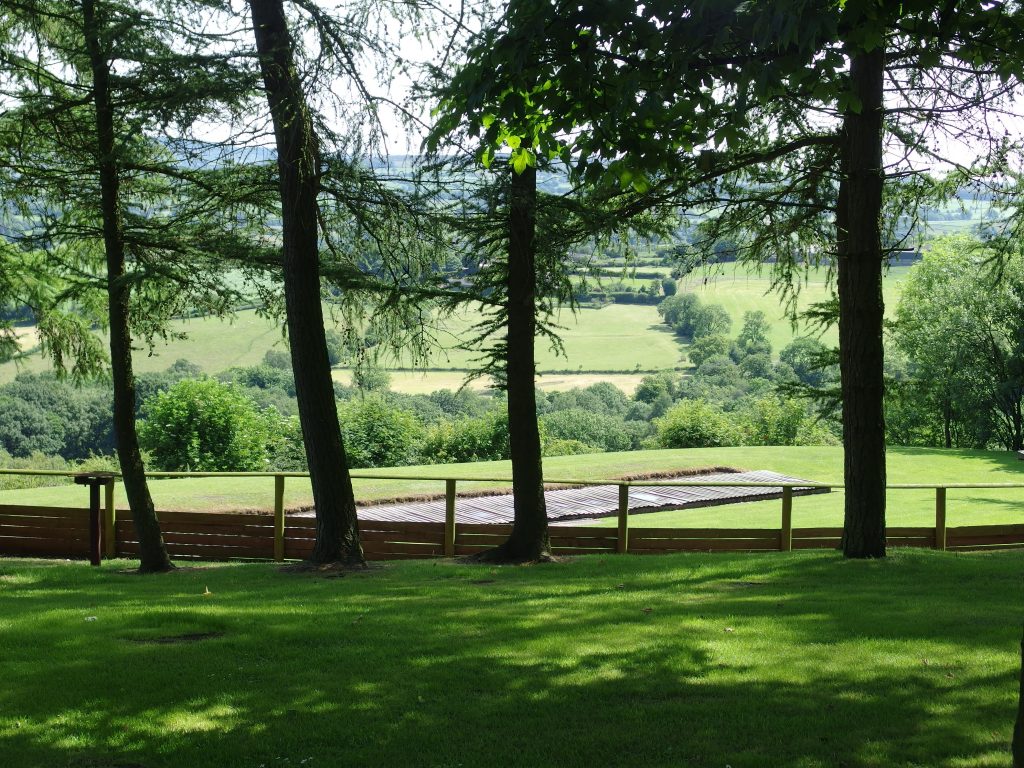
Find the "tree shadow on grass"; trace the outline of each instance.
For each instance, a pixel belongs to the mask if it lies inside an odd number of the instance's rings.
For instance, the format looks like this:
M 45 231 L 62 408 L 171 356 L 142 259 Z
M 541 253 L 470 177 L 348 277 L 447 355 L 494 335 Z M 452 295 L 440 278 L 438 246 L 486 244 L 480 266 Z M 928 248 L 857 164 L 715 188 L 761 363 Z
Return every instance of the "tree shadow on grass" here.
M 833 556 L 682 556 L 659 558 L 584 558 L 556 568 L 469 568 L 426 563 L 387 569 L 373 578 L 297 582 L 264 566 L 230 567 L 166 579 L 128 580 L 81 569 L 37 569 L 3 602 L 5 685 L 0 691 L 0 741 L 19 765 L 293 766 L 312 756 L 314 765 L 595 765 L 794 766 L 985 765 L 1002 763 L 1012 724 L 1021 557 L 963 557 L 915 553 L 880 563 L 846 563 Z M 198 643 L 157 645 L 129 641 L 141 634 L 212 630 L 224 634 Z

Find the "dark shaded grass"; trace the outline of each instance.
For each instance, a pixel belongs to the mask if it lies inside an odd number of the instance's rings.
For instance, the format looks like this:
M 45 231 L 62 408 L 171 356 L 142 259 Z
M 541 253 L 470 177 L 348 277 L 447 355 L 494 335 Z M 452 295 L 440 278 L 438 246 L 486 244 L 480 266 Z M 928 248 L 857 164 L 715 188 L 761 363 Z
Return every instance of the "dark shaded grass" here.
M 125 575 L 126 561 L 95 569 L 80 564 L 0 560 L 0 764 L 14 766 L 294 766 L 298 765 L 537 766 L 1008 766 L 1020 637 L 1022 554 L 959 555 L 902 551 L 883 562 L 845 562 L 833 553 L 587 557 L 552 566 L 501 568 L 440 562 L 408 562 L 333 578 L 281 573 L 271 565 L 224 565 L 144 578 Z M 161 638 L 205 636 L 189 642 L 165 642 Z

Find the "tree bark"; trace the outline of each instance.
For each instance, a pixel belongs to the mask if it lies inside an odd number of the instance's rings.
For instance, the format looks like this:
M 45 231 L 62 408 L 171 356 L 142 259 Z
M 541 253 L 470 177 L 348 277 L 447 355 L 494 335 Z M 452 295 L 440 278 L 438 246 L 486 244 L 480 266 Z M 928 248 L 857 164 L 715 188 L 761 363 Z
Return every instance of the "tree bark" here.
M 126 277 L 126 254 L 120 195 L 120 176 L 116 155 L 114 121 L 110 90 L 110 74 L 109 65 L 100 45 L 100 32 L 94 0 L 82 0 L 83 26 L 93 80 L 93 98 L 96 114 L 96 131 L 104 245 L 106 258 L 111 364 L 114 396 L 113 409 L 114 432 L 123 482 L 139 543 L 141 572 L 162 572 L 173 568 L 164 542 L 147 481 L 136 429 L 135 410 L 135 382 L 133 373 L 130 322 L 130 286 Z
M 842 165 L 837 214 L 840 362 L 844 443 L 845 516 L 842 546 L 844 556 L 852 558 L 884 557 L 886 549 L 885 526 L 886 482 L 885 437 L 883 404 L 883 322 L 881 219 L 884 174 L 882 159 L 884 47 L 856 53 L 851 56 L 850 78 L 853 94 L 860 100 L 860 110 L 846 109 L 842 130 Z
M 1024 768 L 1024 639 L 1022 639 L 1021 648 L 1021 658 L 1022 660 L 1018 701 L 1018 710 L 1013 733 L 1012 746 L 1013 768 Z
M 514 515 L 513 529 L 508 540 L 498 547 L 483 554 L 479 559 L 498 562 L 529 562 L 549 559 L 551 555 L 543 480 L 541 441 L 536 411 L 535 367 L 536 294 L 536 168 L 528 167 L 520 174 L 511 171 L 509 210 L 509 241 L 507 289 L 508 313 L 506 373 L 509 425 L 510 454 L 512 466 Z
M 320 157 L 308 106 L 295 67 L 293 42 L 288 31 L 282 0 L 250 0 L 255 40 L 276 140 L 282 208 L 283 268 L 287 321 L 299 414 L 313 490 L 317 524 L 316 541 L 311 559 L 318 563 L 338 562 L 351 565 L 365 564 L 359 537 L 353 488 L 339 424 L 324 328 L 319 267 L 317 200 L 319 191 Z

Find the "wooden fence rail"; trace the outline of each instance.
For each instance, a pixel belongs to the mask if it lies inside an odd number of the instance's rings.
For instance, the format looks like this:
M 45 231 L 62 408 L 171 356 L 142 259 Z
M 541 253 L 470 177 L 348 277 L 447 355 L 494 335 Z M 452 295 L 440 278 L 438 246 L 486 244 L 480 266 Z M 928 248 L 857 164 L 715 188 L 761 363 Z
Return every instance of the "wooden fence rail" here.
M 616 527 L 558 525 L 549 529 L 554 553 L 563 555 L 610 553 L 661 554 L 673 552 L 763 552 L 839 547 L 842 527 L 792 527 L 794 488 L 842 486 L 804 483 L 783 486 L 779 528 L 673 528 L 631 527 L 629 492 L 633 486 L 691 485 L 780 487 L 778 483 L 702 483 L 698 481 L 604 481 L 619 486 Z M 241 473 L 274 478 L 273 512 L 260 514 L 171 511 L 157 512 L 169 553 L 173 558 L 268 560 L 303 559 L 311 554 L 315 538 L 315 518 L 286 514 L 284 503 L 285 478 L 301 473 Z M 400 477 L 409 480 L 436 479 L 445 483 L 445 522 L 386 522 L 360 519 L 360 532 L 366 557 L 371 560 L 446 557 L 471 554 L 501 543 L 511 530 L 511 525 L 456 523 L 457 478 Z M 0 555 L 81 557 L 89 555 L 90 511 L 86 508 L 0 505 Z M 1024 524 L 947 526 L 947 488 L 1024 488 L 1024 484 L 952 484 L 940 486 L 904 485 L 889 488 L 929 488 L 935 491 L 935 526 L 888 527 L 887 546 L 932 548 L 943 550 L 997 550 L 1024 547 Z M 126 510 L 116 510 L 113 478 L 106 478 L 103 504 L 99 509 L 102 553 L 105 558 L 137 555 L 139 544 Z M 367 477 L 392 479 L 397 476 L 363 475 Z

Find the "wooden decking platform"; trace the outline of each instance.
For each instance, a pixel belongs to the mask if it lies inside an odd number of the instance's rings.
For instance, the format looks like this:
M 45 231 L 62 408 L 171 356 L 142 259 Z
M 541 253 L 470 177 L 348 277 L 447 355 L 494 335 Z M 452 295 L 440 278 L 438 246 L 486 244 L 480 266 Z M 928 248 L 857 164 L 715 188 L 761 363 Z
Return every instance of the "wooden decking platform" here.
M 714 487 L 696 486 L 680 487 L 663 486 L 659 487 L 631 487 L 629 497 L 630 514 L 731 504 L 777 498 L 781 497 L 782 486 L 756 487 Z M 549 491 L 545 493 L 548 517 L 552 524 L 572 524 L 616 515 L 618 506 L 618 485 L 604 485 Z M 513 522 L 513 502 L 511 494 L 457 498 L 455 511 L 457 523 L 491 524 L 505 524 Z M 359 509 L 359 518 L 363 520 L 405 522 L 443 522 L 445 518 L 445 503 L 443 499 L 433 501 L 366 506 Z M 688 481 L 727 482 L 761 482 L 787 484 L 797 484 L 808 481 L 769 471 L 750 471 L 735 473 L 720 473 L 679 478 Z M 827 493 L 827 488 L 794 488 L 794 494 Z

